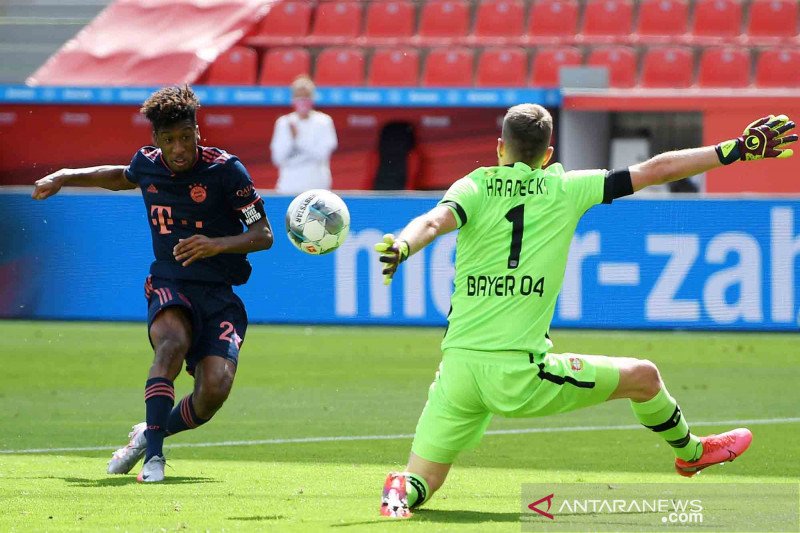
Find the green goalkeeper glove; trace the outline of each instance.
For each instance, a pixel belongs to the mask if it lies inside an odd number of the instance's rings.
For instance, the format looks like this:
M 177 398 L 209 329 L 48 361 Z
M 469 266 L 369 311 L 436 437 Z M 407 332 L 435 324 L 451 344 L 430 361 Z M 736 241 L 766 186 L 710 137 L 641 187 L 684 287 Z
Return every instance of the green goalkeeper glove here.
M 374 249 L 381 254 L 380 261 L 387 264 L 381 273 L 384 275 L 384 285 L 389 285 L 399 265 L 408 258 L 410 251 L 408 243 L 404 240 L 397 240 L 393 234 L 385 234 L 382 242 L 375 245 Z
M 786 115 L 771 115 L 757 120 L 748 125 L 740 137 L 716 145 L 716 151 L 721 163 L 727 165 L 739 160 L 745 161 L 758 160 L 766 158 L 787 158 L 793 156 L 793 150 L 785 148 L 787 144 L 797 141 L 799 136 L 795 134 L 783 136 L 785 133 L 795 127 L 795 123 L 791 121 Z

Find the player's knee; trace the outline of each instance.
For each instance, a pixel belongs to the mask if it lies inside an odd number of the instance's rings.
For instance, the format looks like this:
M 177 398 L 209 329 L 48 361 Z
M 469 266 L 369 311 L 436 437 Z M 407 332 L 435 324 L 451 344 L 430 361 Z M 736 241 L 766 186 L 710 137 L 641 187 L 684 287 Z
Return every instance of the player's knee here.
M 641 396 L 640 401 L 644 400 L 648 400 L 654 397 L 663 386 L 658 369 L 654 363 L 648 360 L 638 360 L 636 370 L 638 386 Z
M 174 361 L 182 361 L 189 349 L 189 343 L 187 339 L 181 335 L 163 335 L 155 343 L 156 360 L 163 363 L 170 363 Z

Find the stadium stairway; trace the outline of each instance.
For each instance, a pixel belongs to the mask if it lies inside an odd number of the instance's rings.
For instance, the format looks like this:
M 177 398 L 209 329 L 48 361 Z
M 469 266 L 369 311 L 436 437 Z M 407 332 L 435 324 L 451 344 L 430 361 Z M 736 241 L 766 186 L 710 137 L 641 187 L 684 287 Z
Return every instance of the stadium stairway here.
M 0 0 L 0 83 L 20 84 L 30 75 L 66 42 L 75 35 L 112 1 L 110 0 Z

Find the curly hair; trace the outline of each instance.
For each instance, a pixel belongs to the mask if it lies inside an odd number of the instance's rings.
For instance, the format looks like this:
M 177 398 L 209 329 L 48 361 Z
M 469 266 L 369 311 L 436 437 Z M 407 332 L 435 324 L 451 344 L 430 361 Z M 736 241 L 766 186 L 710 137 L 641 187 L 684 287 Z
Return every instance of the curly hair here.
M 200 106 L 199 101 L 193 91 L 187 84 L 182 87 L 165 87 L 152 94 L 144 103 L 140 111 L 151 123 L 155 132 L 166 128 L 184 120 L 190 120 L 196 125 L 196 111 Z

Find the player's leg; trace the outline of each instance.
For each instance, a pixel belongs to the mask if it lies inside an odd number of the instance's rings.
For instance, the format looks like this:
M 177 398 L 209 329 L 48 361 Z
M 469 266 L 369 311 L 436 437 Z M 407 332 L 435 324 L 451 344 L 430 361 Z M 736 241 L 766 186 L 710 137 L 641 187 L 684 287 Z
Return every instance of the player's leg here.
M 752 439 L 750 431 L 742 427 L 722 434 L 705 437 L 698 437 L 691 432 L 687 421 L 676 401 L 668 392 L 655 365 L 650 361 L 631 358 L 612 358 L 619 371 L 619 385 L 608 399 L 629 398 L 636 418 L 646 427 L 665 439 L 672 448 L 676 457 L 676 472 L 689 478 L 707 466 L 733 460 L 748 448 Z
M 208 422 L 223 404 L 230 394 L 236 371 L 236 365 L 229 359 L 219 356 L 208 356 L 201 359 L 194 368 L 195 384 L 193 392 L 182 399 L 171 412 L 167 426 L 167 435 L 173 435 L 182 431 L 196 428 Z

